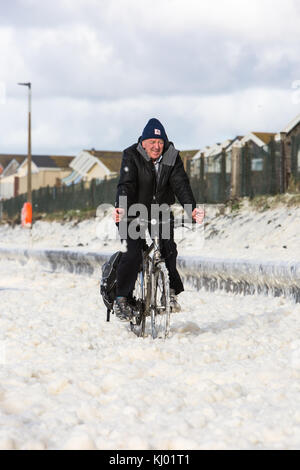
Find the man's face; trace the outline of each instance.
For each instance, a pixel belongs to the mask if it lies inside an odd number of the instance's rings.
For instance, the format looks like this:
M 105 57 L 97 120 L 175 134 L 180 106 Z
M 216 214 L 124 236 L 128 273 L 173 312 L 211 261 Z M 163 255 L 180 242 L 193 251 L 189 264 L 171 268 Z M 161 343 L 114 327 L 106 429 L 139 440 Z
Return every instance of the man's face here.
M 153 138 L 155 139 L 147 139 L 141 142 L 143 147 L 146 151 L 149 157 L 153 160 L 155 160 L 161 156 L 163 151 L 164 145 L 164 141 L 161 139 L 157 139 Z

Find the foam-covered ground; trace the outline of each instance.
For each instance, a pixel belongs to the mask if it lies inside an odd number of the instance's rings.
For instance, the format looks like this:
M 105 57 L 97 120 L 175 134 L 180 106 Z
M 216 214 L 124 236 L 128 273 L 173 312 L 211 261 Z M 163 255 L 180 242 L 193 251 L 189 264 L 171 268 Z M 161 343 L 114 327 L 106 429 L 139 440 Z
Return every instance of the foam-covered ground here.
M 300 448 L 300 339 L 300 306 L 281 298 L 249 297 L 228 294 L 186 291 L 180 295 L 183 312 L 172 316 L 170 337 L 167 341 L 137 338 L 128 330 L 128 326 L 113 317 L 110 323 L 105 323 L 105 310 L 98 294 L 98 281 L 94 278 L 64 273 L 48 273 L 32 262 L 22 266 L 12 261 L 1 260 L 0 266 L 0 448 L 33 449 L 290 449 Z
M 170 337 L 166 341 L 138 338 L 113 317 L 110 323 L 105 323 L 105 310 L 99 295 L 98 275 L 88 277 L 65 273 L 50 273 L 30 260 L 25 266 L 2 259 L 0 263 L 0 448 L 10 449 L 300 449 L 300 385 L 300 305 L 285 299 L 190 291 L 188 285 L 179 298 L 183 308 L 182 313 L 172 316 Z M 220 215 L 217 207 L 207 207 L 206 225 L 175 231 L 179 254 L 195 254 L 221 258 L 300 261 L 299 231 L 300 225 L 300 208 L 280 207 L 258 213 L 249 207 Z M 93 251 L 113 251 L 120 248 L 119 238 L 110 212 L 104 217 L 100 210 L 99 217 L 79 223 L 36 222 L 31 230 L 0 225 L 0 246 L 37 248 L 46 247 L 86 249 Z

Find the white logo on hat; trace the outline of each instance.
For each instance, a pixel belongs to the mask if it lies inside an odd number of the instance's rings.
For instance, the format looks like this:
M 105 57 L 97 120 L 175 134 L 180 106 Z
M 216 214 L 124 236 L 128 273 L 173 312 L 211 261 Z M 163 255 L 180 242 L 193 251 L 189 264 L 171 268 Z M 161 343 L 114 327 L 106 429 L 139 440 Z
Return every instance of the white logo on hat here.
M 158 129 L 154 129 L 154 134 L 157 135 L 161 135 L 161 131 Z

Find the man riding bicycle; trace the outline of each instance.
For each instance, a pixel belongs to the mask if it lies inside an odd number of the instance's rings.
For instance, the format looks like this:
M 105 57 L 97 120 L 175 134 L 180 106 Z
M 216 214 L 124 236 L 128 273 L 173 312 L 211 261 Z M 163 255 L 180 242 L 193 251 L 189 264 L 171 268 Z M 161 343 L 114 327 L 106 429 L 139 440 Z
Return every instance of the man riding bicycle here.
M 141 136 L 135 144 L 124 150 L 123 155 L 114 213 L 114 219 L 117 224 L 126 219 L 131 209 L 137 204 L 145 208 L 147 213 L 151 215 L 151 210 L 156 205 L 169 208 L 175 202 L 175 196 L 196 223 L 202 223 L 204 216 L 204 211 L 196 207 L 196 202 L 179 153 L 168 139 L 165 129 L 158 119 L 151 118 L 145 127 Z M 141 231 L 141 237 L 136 237 L 127 232 L 126 237 L 121 233 L 121 238 L 127 242 L 127 251 L 123 253 L 117 269 L 116 315 L 122 320 L 131 320 L 133 312 L 129 300 L 132 294 L 142 259 L 142 249 L 145 242 Z M 161 252 L 166 264 L 169 273 L 170 287 L 170 305 L 172 311 L 181 311 L 176 296 L 184 290 L 181 279 L 176 267 L 177 247 L 174 238 L 173 216 L 170 210 L 171 224 L 169 228 L 168 237 L 161 237 Z M 125 207 L 122 201 L 126 201 Z

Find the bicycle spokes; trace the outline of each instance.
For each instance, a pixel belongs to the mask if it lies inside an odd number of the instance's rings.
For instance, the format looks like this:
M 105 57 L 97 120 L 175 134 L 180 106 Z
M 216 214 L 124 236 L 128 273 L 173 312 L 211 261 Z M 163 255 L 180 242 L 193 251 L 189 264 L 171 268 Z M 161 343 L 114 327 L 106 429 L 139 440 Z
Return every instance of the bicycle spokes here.
M 160 263 L 160 264 L 156 271 L 152 277 L 152 289 L 151 312 L 151 324 L 152 336 L 154 339 L 158 337 L 165 338 L 168 336 L 170 323 L 170 314 L 169 291 L 169 285 L 168 272 L 166 267 L 164 263 Z
M 148 331 L 152 336 L 153 339 L 158 338 L 167 338 L 170 326 L 170 304 L 169 281 L 169 275 L 165 263 L 162 259 L 160 254 L 158 241 L 156 239 L 147 251 L 143 251 L 143 264 L 136 283 L 134 292 L 135 302 L 134 310 L 135 314 L 131 320 L 130 325 L 132 331 L 138 336 L 142 337 L 146 336 Z M 147 332 L 147 323 L 150 323 L 149 327 Z

